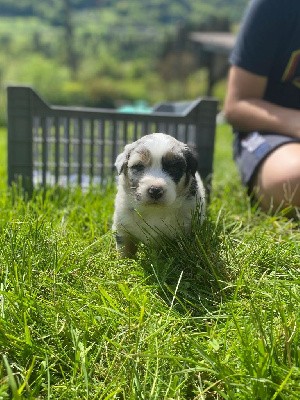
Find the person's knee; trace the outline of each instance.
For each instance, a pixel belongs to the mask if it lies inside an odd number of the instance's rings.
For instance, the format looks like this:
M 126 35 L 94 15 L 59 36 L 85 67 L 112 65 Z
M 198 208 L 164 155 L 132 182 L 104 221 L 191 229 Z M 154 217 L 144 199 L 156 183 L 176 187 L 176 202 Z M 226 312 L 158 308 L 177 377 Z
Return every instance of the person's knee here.
M 289 180 L 273 179 L 266 184 L 262 184 L 258 178 L 253 187 L 253 191 L 254 195 L 259 202 L 262 208 L 266 211 L 270 211 L 275 212 L 287 207 L 300 207 L 300 177 L 297 181 Z
M 255 177 L 253 186 L 255 196 L 259 201 L 264 210 L 275 211 L 289 206 L 296 207 L 300 207 L 300 144 L 293 143 L 282 147 L 273 152 L 261 165 Z

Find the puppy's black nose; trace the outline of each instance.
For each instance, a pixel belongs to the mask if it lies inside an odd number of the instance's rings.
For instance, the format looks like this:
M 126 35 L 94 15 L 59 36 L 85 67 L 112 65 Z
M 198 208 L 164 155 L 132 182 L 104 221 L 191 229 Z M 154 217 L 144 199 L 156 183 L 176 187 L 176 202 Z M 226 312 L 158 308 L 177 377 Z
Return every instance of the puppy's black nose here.
M 149 196 L 153 199 L 157 200 L 162 197 L 162 196 L 164 192 L 163 188 L 159 186 L 151 186 L 148 190 Z

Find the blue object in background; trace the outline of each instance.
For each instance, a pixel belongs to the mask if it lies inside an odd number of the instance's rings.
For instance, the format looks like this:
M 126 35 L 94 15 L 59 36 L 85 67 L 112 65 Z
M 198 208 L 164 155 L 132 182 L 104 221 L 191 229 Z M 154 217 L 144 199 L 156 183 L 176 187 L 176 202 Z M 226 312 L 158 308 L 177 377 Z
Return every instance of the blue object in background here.
M 148 106 L 147 102 L 143 100 L 139 100 L 132 104 L 126 104 L 117 108 L 117 111 L 127 113 L 150 113 L 153 111 L 152 108 Z

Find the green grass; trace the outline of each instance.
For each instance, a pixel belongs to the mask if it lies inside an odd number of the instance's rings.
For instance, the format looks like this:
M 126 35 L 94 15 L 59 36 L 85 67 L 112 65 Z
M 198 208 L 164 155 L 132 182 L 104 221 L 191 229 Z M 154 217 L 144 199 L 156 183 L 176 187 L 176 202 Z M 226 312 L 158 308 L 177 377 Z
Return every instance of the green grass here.
M 159 252 L 141 247 L 137 260 L 118 260 L 110 227 L 113 205 L 114 188 L 92 189 L 86 193 L 76 190 L 37 192 L 31 201 L 24 201 L 16 188 L 5 190 L 5 131 L 0 132 L 1 161 L 0 238 L 0 399 L 47 399 L 198 400 L 206 399 L 251 400 L 300 399 L 300 318 L 299 225 L 282 215 L 265 215 L 251 205 L 239 181 L 231 156 L 231 135 L 228 126 L 220 126 L 218 130 L 216 149 L 214 187 L 208 219 L 202 227 L 197 227 L 193 240 L 182 238 L 178 244 L 171 243 Z

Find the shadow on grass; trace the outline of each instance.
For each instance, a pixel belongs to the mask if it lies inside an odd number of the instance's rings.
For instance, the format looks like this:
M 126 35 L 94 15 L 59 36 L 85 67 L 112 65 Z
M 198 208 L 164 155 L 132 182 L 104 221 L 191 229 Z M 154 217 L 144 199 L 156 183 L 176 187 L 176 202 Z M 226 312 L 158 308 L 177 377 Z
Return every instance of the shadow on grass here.
M 155 248 L 149 248 L 145 246 L 140 254 L 141 262 L 148 279 L 148 283 L 157 285 L 159 294 L 164 301 L 170 306 L 181 312 L 187 312 L 196 315 L 201 315 L 210 311 L 216 310 L 229 293 L 228 282 L 230 279 L 230 273 L 226 267 L 226 263 L 223 255 L 221 238 L 222 232 L 218 224 L 207 219 L 202 224 L 195 218 L 193 224 L 192 235 L 179 234 L 176 240 L 171 240 L 165 237 L 161 238 L 161 243 Z

